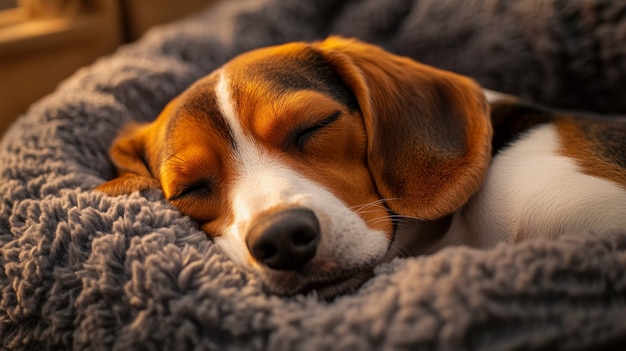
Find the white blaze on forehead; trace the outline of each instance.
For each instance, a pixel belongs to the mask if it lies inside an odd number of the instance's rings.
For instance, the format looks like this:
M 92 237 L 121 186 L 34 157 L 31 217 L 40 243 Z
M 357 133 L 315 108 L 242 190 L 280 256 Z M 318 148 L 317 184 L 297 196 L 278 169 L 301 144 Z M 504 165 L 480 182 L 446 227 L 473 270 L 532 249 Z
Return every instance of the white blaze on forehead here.
M 237 222 L 247 222 L 258 212 L 263 209 L 253 208 L 244 205 L 252 202 L 258 205 L 265 203 L 279 204 L 281 197 L 281 184 L 275 184 L 278 179 L 286 180 L 284 165 L 270 155 L 249 136 L 244 133 L 240 120 L 232 103 L 226 74 L 222 70 L 216 89 L 218 104 L 231 131 L 236 145 L 234 153 L 237 180 L 235 188 L 242 188 L 246 190 L 231 192 Z
M 245 241 L 245 236 L 256 217 L 265 211 L 275 208 L 304 207 L 312 210 L 319 220 L 322 233 L 315 260 L 332 260 L 347 269 L 371 263 L 384 256 L 389 242 L 383 232 L 370 229 L 363 220 L 327 189 L 298 173 L 278 158 L 269 153 L 250 136 L 245 134 L 230 96 L 228 75 L 222 70 L 219 74 L 219 79 L 216 89 L 217 102 L 226 122 L 230 127 L 236 146 L 233 154 L 235 171 L 235 178 L 230 193 L 232 205 L 233 224 L 226 228 L 224 235 L 215 239 L 221 248 L 233 259 L 241 264 L 248 264 L 248 251 Z

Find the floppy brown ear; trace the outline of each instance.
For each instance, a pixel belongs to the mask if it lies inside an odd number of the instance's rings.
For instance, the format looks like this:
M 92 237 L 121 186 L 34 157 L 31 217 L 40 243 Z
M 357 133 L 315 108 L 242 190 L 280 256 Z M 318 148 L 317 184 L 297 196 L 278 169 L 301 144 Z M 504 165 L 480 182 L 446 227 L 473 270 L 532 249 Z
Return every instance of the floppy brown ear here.
M 149 160 L 147 142 L 150 135 L 151 125 L 146 124 L 142 125 L 134 124 L 127 127 L 114 141 L 109 151 L 109 156 L 117 171 L 118 177 L 111 180 L 96 187 L 95 190 L 100 191 L 112 196 L 116 196 L 124 194 L 129 194 L 135 191 L 142 191 L 152 189 L 156 189 L 160 187 L 159 181 L 153 177 L 148 165 Z
M 378 47 L 354 40 L 332 37 L 313 45 L 323 51 L 331 66 L 356 96 L 363 116 L 368 137 L 368 164 L 381 197 L 389 199 L 388 206 L 397 213 L 427 219 L 435 219 L 450 213 L 462 206 L 479 187 L 488 167 L 491 150 L 491 125 L 489 119 L 489 108 L 481 88 L 469 78 L 418 63 L 408 58 L 391 54 Z

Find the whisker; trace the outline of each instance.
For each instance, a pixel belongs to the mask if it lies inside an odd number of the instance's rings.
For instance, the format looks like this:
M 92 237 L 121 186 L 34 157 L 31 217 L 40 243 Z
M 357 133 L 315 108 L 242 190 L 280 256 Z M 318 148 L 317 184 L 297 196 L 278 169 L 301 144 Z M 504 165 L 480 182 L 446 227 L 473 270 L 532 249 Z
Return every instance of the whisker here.
M 362 214 L 373 213 L 380 212 L 380 209 L 375 209 L 377 210 L 370 210 L 360 211 L 356 211 L 354 212 L 358 214 Z
M 370 219 L 364 222 L 368 225 L 378 224 L 379 223 L 385 221 L 390 221 L 393 223 L 399 223 L 397 224 L 404 223 L 410 223 L 409 220 L 400 218 L 390 218 L 386 216 L 380 216 L 382 217 L 378 217 Z
M 421 221 L 426 222 L 434 222 L 434 220 L 429 220 L 414 216 L 403 215 L 397 214 L 392 214 L 388 216 L 391 218 L 396 218 L 400 219 L 400 218 L 404 219 L 408 219 Z
M 385 200 L 384 199 L 380 199 L 369 203 L 358 205 L 350 207 L 350 209 L 356 212 L 360 211 L 370 207 L 376 206 L 380 206 L 381 204 L 385 202 Z
M 419 218 L 410 216 L 394 215 L 384 215 L 386 216 L 381 216 L 367 220 L 365 224 L 371 224 L 381 222 L 379 221 L 389 220 L 393 223 L 404 224 L 408 224 L 416 220 L 427 222 L 433 222 L 431 221 L 423 220 Z
M 389 247 L 389 250 L 395 253 L 397 255 L 395 256 L 406 257 L 411 256 L 410 251 L 406 248 L 402 246 L 397 244 L 396 242 L 392 242 Z
M 373 213 L 382 210 L 388 211 L 390 209 L 384 204 L 388 201 L 400 200 L 397 198 L 382 198 L 384 199 L 379 199 L 366 204 L 358 205 L 350 207 L 351 210 L 358 214 Z
M 371 225 L 379 223 L 382 221 L 390 221 L 397 224 L 407 224 L 413 221 L 434 222 L 431 220 L 427 220 L 414 216 L 404 215 L 398 214 L 392 213 L 394 214 L 387 214 L 366 220 L 365 222 L 367 225 Z M 374 210 L 369 210 L 364 210 L 358 211 L 354 211 L 359 214 L 374 213 L 378 211 Z M 366 206 L 372 207 L 375 205 L 369 204 Z
M 400 198 L 381 198 L 383 199 L 379 199 L 366 204 L 359 205 L 351 207 L 351 209 L 362 209 L 366 208 L 370 206 L 374 206 L 383 204 L 387 202 L 392 201 L 400 200 Z

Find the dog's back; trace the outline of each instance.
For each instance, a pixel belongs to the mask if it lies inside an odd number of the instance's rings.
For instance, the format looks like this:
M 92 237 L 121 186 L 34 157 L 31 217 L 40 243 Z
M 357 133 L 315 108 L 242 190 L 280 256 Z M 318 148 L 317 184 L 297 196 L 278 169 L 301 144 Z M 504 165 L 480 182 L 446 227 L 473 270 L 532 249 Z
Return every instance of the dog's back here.
M 626 119 L 593 117 L 553 111 L 513 99 L 491 98 L 491 117 L 494 133 L 492 144 L 493 159 L 482 187 L 463 209 L 455 214 L 450 230 L 445 241 L 449 243 L 469 243 L 478 247 L 489 247 L 503 241 L 515 242 L 534 237 L 552 237 L 556 234 L 592 231 L 605 232 L 626 227 Z

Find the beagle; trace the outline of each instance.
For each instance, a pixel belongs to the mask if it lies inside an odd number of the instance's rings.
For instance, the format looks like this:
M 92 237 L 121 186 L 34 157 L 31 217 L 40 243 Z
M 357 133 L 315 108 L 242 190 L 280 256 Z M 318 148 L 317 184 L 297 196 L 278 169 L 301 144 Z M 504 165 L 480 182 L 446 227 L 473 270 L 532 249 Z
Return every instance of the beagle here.
M 449 245 L 467 245 L 485 249 L 501 242 L 512 243 L 532 237 L 554 237 L 567 232 L 603 232 L 626 227 L 626 125 L 623 120 L 586 119 L 533 107 L 500 95 L 484 92 L 472 79 L 430 67 L 356 40 L 332 37 L 320 42 L 285 44 L 244 53 L 197 82 L 168 104 L 153 123 L 128 125 L 114 142 L 109 155 L 120 176 L 99 186 L 97 190 L 113 196 L 151 189 L 161 189 L 166 199 L 194 221 L 236 262 L 259 274 L 269 293 L 288 295 L 314 292 L 324 299 L 351 291 L 370 277 L 375 266 L 394 257 L 430 252 Z

